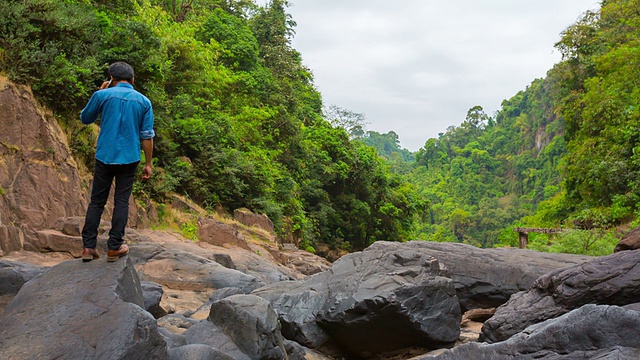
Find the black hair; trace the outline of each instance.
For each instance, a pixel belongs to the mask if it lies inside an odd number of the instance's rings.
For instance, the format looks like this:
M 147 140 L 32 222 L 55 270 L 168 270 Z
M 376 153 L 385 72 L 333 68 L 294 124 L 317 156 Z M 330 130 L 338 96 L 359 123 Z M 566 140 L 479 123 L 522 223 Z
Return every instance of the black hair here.
M 108 72 L 111 77 L 116 81 L 120 81 L 123 80 L 127 81 L 131 83 L 134 78 L 134 71 L 132 67 L 128 64 L 124 62 L 117 62 L 110 65 Z

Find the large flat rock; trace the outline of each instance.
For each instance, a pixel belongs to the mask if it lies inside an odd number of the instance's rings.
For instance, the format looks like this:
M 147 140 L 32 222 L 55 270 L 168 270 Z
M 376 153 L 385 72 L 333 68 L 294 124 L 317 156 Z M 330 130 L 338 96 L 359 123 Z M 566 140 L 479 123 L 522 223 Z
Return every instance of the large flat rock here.
M 554 271 L 544 275 L 537 279 L 530 290 L 516 294 L 505 304 L 497 309 L 495 315 L 484 323 L 480 339 L 481 341 L 494 342 L 503 341 L 520 332 L 529 326 L 559 316 L 587 304 L 619 305 L 621 306 L 638 302 L 640 295 L 640 251 L 622 251 L 611 255 L 594 259 L 586 263 Z
M 139 278 L 127 256 L 114 263 L 107 263 L 104 259 L 85 263 L 80 260 L 67 261 L 53 267 L 41 275 L 24 284 L 14 299 L 10 302 L 0 320 L 0 346 L 2 357 L 12 359 L 167 359 L 166 343 L 158 331 L 155 319 L 143 309 L 144 304 Z
M 377 354 L 412 346 L 435 348 L 451 344 L 458 338 L 461 314 L 453 283 L 435 258 L 413 250 L 403 244 L 382 243 L 362 251 L 344 256 L 333 264 L 329 270 L 312 276 L 302 281 L 276 283 L 257 290 L 252 293 L 268 300 L 279 315 L 285 337 L 311 348 L 334 346 L 340 349 L 341 356 L 352 358 L 366 358 Z
M 417 359 L 422 360 L 432 359 L 443 360 L 500 360 L 505 359 L 514 360 L 541 359 L 545 360 L 602 359 L 620 360 L 625 359 L 631 360 L 640 358 L 640 312 L 625 309 L 617 306 L 599 305 L 589 304 L 559 317 L 529 327 L 505 341 L 490 344 L 482 343 L 469 343 L 447 351 L 438 356 L 424 356 Z
M 590 261 L 594 257 L 568 254 L 544 253 L 530 250 L 509 248 L 492 248 L 484 249 L 464 244 L 454 243 L 443 243 L 423 241 L 412 241 L 401 245 L 404 247 L 434 257 L 449 270 L 450 277 L 453 281 L 461 307 L 463 312 L 477 308 L 488 308 L 497 307 L 507 302 L 512 295 L 521 291 L 528 290 L 537 278 L 552 271 L 565 268 Z M 382 246 L 382 242 L 376 242 L 372 247 Z

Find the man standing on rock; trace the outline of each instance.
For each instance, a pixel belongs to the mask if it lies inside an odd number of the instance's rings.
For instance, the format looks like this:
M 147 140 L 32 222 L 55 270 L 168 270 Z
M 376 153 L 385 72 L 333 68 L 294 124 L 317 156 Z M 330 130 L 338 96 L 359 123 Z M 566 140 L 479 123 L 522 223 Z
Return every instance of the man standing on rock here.
M 101 217 L 110 192 L 112 183 L 115 177 L 114 208 L 108 242 L 107 261 L 112 262 L 127 254 L 129 250 L 123 239 L 128 218 L 128 206 L 140 158 L 140 146 L 144 151 L 146 163 L 142 171 L 142 180 L 150 179 L 152 172 L 153 131 L 154 119 L 152 105 L 149 99 L 134 89 L 134 70 L 128 63 L 117 62 L 109 66 L 110 80 L 103 83 L 98 91 L 94 93 L 80 115 L 83 124 L 92 124 L 101 115 L 100 131 L 96 152 L 96 161 L 90 203 L 87 210 L 85 224 L 82 232 L 83 244 L 82 261 L 90 261 L 101 257 L 96 249 L 98 232 Z

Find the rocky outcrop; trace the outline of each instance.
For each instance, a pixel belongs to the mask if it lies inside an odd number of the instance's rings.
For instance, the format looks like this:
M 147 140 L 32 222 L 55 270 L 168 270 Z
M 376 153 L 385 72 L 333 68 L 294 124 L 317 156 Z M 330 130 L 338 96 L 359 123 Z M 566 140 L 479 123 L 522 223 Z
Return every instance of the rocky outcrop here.
M 5 77 L 0 77 L 0 239 L 7 239 L 5 235 L 6 229 L 21 229 L 28 228 L 38 230 L 52 228 L 58 218 L 82 214 L 86 208 L 80 177 L 75 163 L 70 153 L 64 133 L 53 119 L 51 114 L 37 107 L 31 91 L 27 87 L 10 84 Z M 20 250 L 18 244 L 14 243 L 1 249 L 5 252 Z M 6 241 L 0 241 L 0 246 L 7 246 Z M 27 235 L 26 242 L 32 240 Z
M 447 360 L 475 359 L 480 360 L 523 359 L 636 359 L 640 358 L 640 339 L 637 335 L 640 331 L 640 312 L 625 309 L 616 306 L 596 305 L 590 304 L 570 312 L 560 317 L 531 326 L 516 335 L 505 341 L 492 344 L 472 343 L 463 345 L 437 356 L 424 356 L 417 359 L 424 360 L 430 359 Z
M 84 218 L 80 217 L 68 217 L 58 219 L 53 229 L 48 229 L 36 231 L 28 231 L 32 234 L 29 241 L 24 244 L 25 250 L 43 252 L 54 252 L 67 253 L 75 258 L 80 258 L 83 247 L 83 243 L 81 235 L 81 230 L 84 224 Z M 98 248 L 99 252 L 106 252 L 108 236 L 107 233 L 111 226 L 110 222 L 102 220 L 99 227 Z M 140 237 L 135 229 L 127 228 L 124 238 L 128 243 L 134 243 L 140 241 Z
M 0 316 L 3 313 L 5 308 L 8 304 L 15 296 L 23 285 L 30 280 L 46 271 L 46 267 L 35 266 L 31 264 L 21 262 L 5 261 L 0 260 Z
M 414 345 L 433 348 L 453 343 L 458 337 L 461 314 L 452 281 L 444 276 L 448 274 L 435 258 L 402 247 L 396 248 L 390 242 L 342 257 L 327 271 L 314 275 L 303 281 L 276 283 L 257 290 L 252 293 L 270 301 L 279 316 L 285 337 L 311 348 L 318 348 L 324 345 L 339 347 L 343 355 L 350 357 L 365 357 Z
M 287 358 L 279 323 L 276 314 L 267 301 L 256 296 L 250 295 L 235 295 L 213 303 L 208 318 L 190 327 L 184 334 L 188 344 L 203 344 L 219 350 L 236 359 L 268 359 L 279 360 Z
M 323 258 L 302 250 L 290 250 L 288 251 L 283 251 L 279 253 L 279 261 L 286 266 L 296 271 L 306 275 L 313 275 L 328 270 L 332 264 Z
M 232 287 L 242 289 L 246 294 L 267 284 L 255 277 L 236 270 L 229 269 L 215 262 L 186 251 L 176 250 L 165 250 L 147 261 L 144 265 L 139 267 L 140 277 L 146 281 L 152 281 L 173 289 L 204 291 Z
M 174 334 L 182 334 L 188 329 L 199 322 L 199 320 L 193 319 L 180 314 L 173 313 L 175 314 L 170 314 L 158 319 L 158 325 L 168 330 Z M 186 344 L 186 338 L 184 344 Z
M 253 359 L 271 359 L 278 360 L 286 358 L 286 354 L 277 315 L 268 302 L 262 298 L 252 295 L 234 295 L 213 303 L 208 320 L 218 327 L 234 341 L 243 352 Z
M 484 323 L 480 341 L 495 342 L 502 341 L 522 331 L 529 326 L 553 318 L 557 317 L 586 304 L 625 305 L 638 302 L 640 298 L 640 251 L 624 251 L 607 256 L 593 259 L 589 262 L 564 269 L 554 271 L 544 275 L 536 280 L 529 291 L 516 294 L 505 304 L 497 309 L 496 314 Z
M 139 279 L 128 256 L 114 263 L 107 263 L 104 259 L 85 263 L 79 260 L 67 261 L 53 267 L 43 274 L 24 285 L 8 306 L 0 319 L 0 345 L 3 357 L 14 359 L 64 358 L 69 359 L 91 359 L 95 358 L 126 359 L 142 358 L 167 359 L 166 343 L 158 331 L 155 319 L 143 309 L 144 304 Z
M 333 360 L 333 359 L 321 353 L 308 348 L 301 345 L 293 341 L 287 340 L 285 338 L 285 347 L 289 360 Z
M 371 248 L 382 246 L 395 248 L 404 247 L 413 251 L 434 257 L 449 270 L 450 277 L 454 283 L 460 304 L 463 312 L 471 309 L 496 307 L 507 302 L 512 295 L 520 291 L 528 290 L 535 280 L 542 275 L 551 271 L 590 261 L 593 257 L 567 254 L 543 253 L 529 250 L 506 248 L 496 248 L 484 249 L 458 243 L 442 243 L 422 241 L 414 241 L 401 244 L 396 243 L 386 244 L 379 242 L 373 244 Z
M 3 256 L 12 252 L 19 251 L 24 248 L 24 232 L 19 227 L 7 225 L 2 225 L 2 222 L 0 220 L 0 255 Z M 0 208 L 0 218 L 2 215 L 2 211 Z
M 223 247 L 226 246 L 230 246 L 239 247 L 246 250 L 251 251 L 249 245 L 242 234 L 231 226 L 223 223 L 212 218 L 200 218 L 198 221 L 198 231 L 200 240 L 210 244 Z
M 174 348 L 168 350 L 169 360 L 204 360 L 208 359 L 223 360 L 235 360 L 237 359 L 220 351 L 210 346 L 202 344 L 190 344 Z
M 247 226 L 254 226 L 262 229 L 270 233 L 274 234 L 274 226 L 273 222 L 269 218 L 269 217 L 263 214 L 256 214 L 248 210 L 243 208 L 234 210 L 234 219 L 243 224 Z
M 399 360 L 424 354 L 429 349 L 440 348 L 442 359 L 515 359 L 634 358 L 639 352 L 625 329 L 637 332 L 633 309 L 637 309 L 640 295 L 634 291 L 640 278 L 633 268 L 640 259 L 640 252 L 626 251 L 568 268 L 556 270 L 539 278 L 532 287 L 545 293 L 543 297 L 516 304 L 508 316 L 503 312 L 512 302 L 503 305 L 486 324 L 500 318 L 510 320 L 501 328 L 514 331 L 507 340 L 486 344 L 475 343 L 481 322 L 491 315 L 491 309 L 476 309 L 466 312 L 462 326 L 455 282 L 473 284 L 479 294 L 495 294 L 494 288 L 518 288 L 520 276 L 510 275 L 503 278 L 480 266 L 474 257 L 482 257 L 489 263 L 499 263 L 500 251 L 468 250 L 464 245 L 417 242 L 401 243 L 379 242 L 363 251 L 344 256 L 327 270 L 296 281 L 268 255 L 233 247 L 220 247 L 205 243 L 195 243 L 166 232 L 142 230 L 130 232 L 131 254 L 116 263 L 69 261 L 50 269 L 0 260 L 0 291 L 9 299 L 20 289 L 5 315 L 0 315 L 0 349 L 17 358 L 38 358 L 37 349 L 48 349 L 44 357 L 97 358 L 106 351 L 114 351 L 118 358 L 136 358 L 138 351 L 160 351 L 159 358 L 180 359 L 274 359 L 385 358 Z M 55 231 L 73 237 L 79 230 L 80 221 L 66 219 L 57 225 Z M 547 255 L 526 251 L 515 251 L 521 262 L 544 263 Z M 30 354 L 16 338 L 36 337 Z M 551 315 L 549 320 L 543 317 L 516 329 L 532 313 Z M 610 306 L 580 307 L 588 302 L 610 304 L 616 301 L 630 310 Z M 131 265 L 139 269 L 141 277 L 156 283 L 138 284 Z M 37 253 L 39 257 L 59 255 L 58 259 L 68 259 L 67 253 Z M 514 266 L 513 274 L 529 274 L 525 265 Z M 108 336 L 125 347 L 113 350 L 107 342 Z M 456 259 L 466 254 L 474 271 Z M 9 254 L 6 259 L 24 259 L 15 255 L 30 253 L 22 251 Z M 483 277 L 491 281 L 485 290 L 481 286 Z M 519 292 L 511 298 L 516 299 L 532 292 Z M 460 345 L 451 351 L 441 350 L 454 344 Z M 489 303 L 479 295 L 472 301 Z M 158 317 L 156 321 L 143 307 Z
M 237 270 L 249 275 L 255 276 L 268 284 L 275 282 L 303 278 L 306 276 L 294 268 L 285 263 L 280 262 L 269 254 L 266 249 L 248 252 L 243 249 L 214 246 L 207 243 L 200 242 L 198 245 L 204 257 L 222 264 L 228 268 Z M 316 259 L 317 263 L 323 260 Z
M 144 308 L 156 318 L 160 318 L 168 314 L 168 313 L 160 304 L 163 294 L 163 289 L 161 285 L 156 283 L 143 281 L 141 283 L 141 287 L 143 295 Z
M 624 236 L 619 242 L 614 249 L 614 252 L 629 250 L 633 250 L 640 249 L 640 227 L 636 227 Z

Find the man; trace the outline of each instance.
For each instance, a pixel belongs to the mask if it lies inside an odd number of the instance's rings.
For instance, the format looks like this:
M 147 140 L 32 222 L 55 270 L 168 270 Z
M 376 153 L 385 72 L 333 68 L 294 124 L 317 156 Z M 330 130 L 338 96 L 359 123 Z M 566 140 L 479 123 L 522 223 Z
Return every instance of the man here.
M 154 120 L 152 106 L 149 99 L 134 89 L 134 70 L 128 63 L 117 62 L 109 66 L 110 80 L 103 83 L 98 91 L 94 93 L 80 115 L 83 124 L 92 124 L 101 115 L 100 131 L 96 152 L 96 162 L 90 203 L 87 210 L 85 224 L 82 231 L 83 245 L 82 260 L 87 262 L 101 257 L 96 249 L 99 223 L 115 177 L 114 206 L 111 229 L 109 233 L 107 261 L 112 262 L 127 254 L 130 250 L 123 240 L 128 219 L 128 206 L 138 165 L 140 161 L 140 147 L 142 146 L 146 162 L 142 172 L 142 180 L 150 179 L 152 172 L 152 156 L 154 132 L 153 128 Z

